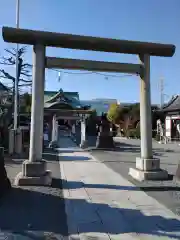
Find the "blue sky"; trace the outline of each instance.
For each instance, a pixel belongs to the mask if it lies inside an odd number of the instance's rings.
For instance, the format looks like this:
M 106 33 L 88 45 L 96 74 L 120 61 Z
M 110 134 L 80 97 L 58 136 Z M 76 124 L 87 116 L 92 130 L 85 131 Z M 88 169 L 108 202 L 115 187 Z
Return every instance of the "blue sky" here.
M 180 94 L 179 82 L 180 72 L 180 33 L 179 29 L 180 17 L 179 11 L 180 7 L 180 0 L 151 0 L 147 1 L 143 0 L 21 0 L 20 13 L 20 27 L 25 28 L 60 32 L 122 39 L 171 43 L 176 45 L 176 54 L 171 58 L 151 57 L 151 91 L 153 103 L 159 103 L 160 99 L 160 93 L 159 86 L 160 78 L 164 78 L 166 99 L 167 101 L 173 94 Z M 46 72 L 46 90 L 57 90 L 61 88 L 68 91 L 79 91 L 81 99 L 102 98 L 114 98 L 118 99 L 122 102 L 130 102 L 139 101 L 139 82 L 136 76 L 130 77 L 108 78 L 95 74 L 71 74 L 61 73 L 61 82 L 58 82 L 58 73 L 50 70 Z M 51 56 L 110 61 L 128 62 L 137 63 L 139 59 L 134 55 L 129 55 L 105 53 L 65 49 L 47 48 L 47 55 Z M 9 26 L 15 26 L 15 0 L 1 0 L 0 17 L 0 28 L 4 25 Z M 13 47 L 13 44 L 4 43 L 2 37 L 0 37 L 0 54 L 3 55 L 3 49 Z M 27 61 L 32 62 L 32 50 L 30 46 L 26 56 Z M 13 68 L 8 70 L 14 73 L 15 69 Z

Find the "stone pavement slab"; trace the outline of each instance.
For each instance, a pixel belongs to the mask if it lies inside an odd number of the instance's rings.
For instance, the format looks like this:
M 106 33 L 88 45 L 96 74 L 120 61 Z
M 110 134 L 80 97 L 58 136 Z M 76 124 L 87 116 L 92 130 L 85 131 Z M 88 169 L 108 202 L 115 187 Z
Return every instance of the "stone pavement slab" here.
M 58 143 L 59 147 L 63 149 L 63 148 L 67 149 L 71 148 L 72 149 L 76 148 L 74 149 L 79 149 L 79 148 L 75 142 L 73 142 L 71 138 L 67 136 L 61 136 L 60 138 L 59 136 Z
M 63 192 L 65 200 L 65 205 L 68 225 L 68 229 L 71 239 L 91 239 L 95 240 L 102 239 L 116 239 L 121 240 L 142 239 L 146 240 L 149 239 L 180 239 L 180 217 L 176 215 L 156 200 L 146 194 L 133 184 L 111 169 L 104 164 L 95 159 L 89 152 L 82 152 L 73 150 L 75 152 L 65 152 L 61 151 L 60 155 L 60 167 L 63 184 Z
M 116 151 L 91 151 L 91 154 L 100 161 L 105 164 L 114 171 L 121 175 L 129 181 L 135 185 L 141 188 L 141 190 L 145 191 L 147 194 L 163 204 L 168 208 L 172 210 L 176 214 L 180 214 L 180 184 L 176 179 L 172 179 L 172 175 L 176 173 L 177 166 L 179 159 L 180 147 L 175 144 L 171 144 L 163 145 L 157 143 L 153 143 L 154 151 L 154 155 L 161 159 L 161 165 L 162 169 L 166 169 L 171 176 L 168 181 L 150 181 L 138 182 L 128 175 L 129 169 L 131 167 L 135 167 L 136 157 L 140 156 L 140 140 L 131 140 L 121 140 L 118 147 L 117 147 Z

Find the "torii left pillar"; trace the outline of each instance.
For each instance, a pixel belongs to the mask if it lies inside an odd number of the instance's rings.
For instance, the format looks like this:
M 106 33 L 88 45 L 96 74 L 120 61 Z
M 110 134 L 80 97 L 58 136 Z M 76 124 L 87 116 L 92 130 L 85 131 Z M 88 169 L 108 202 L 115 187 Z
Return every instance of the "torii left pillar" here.
M 46 162 L 42 160 L 43 142 L 43 133 L 44 111 L 44 90 L 45 68 L 45 46 L 39 45 L 35 45 L 33 49 L 33 68 L 32 91 L 32 95 L 31 118 L 30 142 L 29 155 L 29 160 L 25 160 L 22 165 L 22 171 L 16 176 L 15 183 L 17 185 L 51 185 L 52 179 L 50 171 L 46 170 Z

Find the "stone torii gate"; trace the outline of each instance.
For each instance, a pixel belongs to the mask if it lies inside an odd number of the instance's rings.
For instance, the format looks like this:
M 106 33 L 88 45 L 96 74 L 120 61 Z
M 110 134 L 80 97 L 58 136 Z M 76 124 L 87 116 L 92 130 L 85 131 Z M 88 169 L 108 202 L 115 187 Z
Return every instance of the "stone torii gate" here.
M 31 184 L 51 184 L 51 176 L 50 172 L 46 170 L 46 164 L 42 159 L 43 122 L 44 92 L 44 86 L 45 68 L 51 68 L 74 69 L 95 71 L 127 73 L 138 74 L 140 77 L 140 110 L 141 144 L 141 156 L 136 159 L 136 168 L 130 168 L 129 173 L 131 176 L 139 180 L 150 179 L 162 179 L 167 178 L 168 174 L 166 171 L 160 169 L 160 159 L 153 159 L 152 146 L 152 135 L 151 112 L 150 75 L 150 56 L 172 57 L 175 51 L 175 46 L 168 44 L 150 43 L 134 41 L 120 40 L 100 38 L 67 34 L 47 32 L 13 28 L 7 27 L 3 27 L 2 32 L 4 41 L 13 43 L 33 45 L 33 71 L 32 94 L 31 121 L 29 160 L 26 160 L 23 164 L 22 171 L 16 178 L 16 184 L 22 185 Z M 47 46 L 52 47 L 58 47 L 74 49 L 97 51 L 119 53 L 130 54 L 134 54 L 138 55 L 140 60 L 139 64 L 122 63 L 94 61 L 71 59 L 67 59 L 50 57 L 46 57 L 45 51 Z

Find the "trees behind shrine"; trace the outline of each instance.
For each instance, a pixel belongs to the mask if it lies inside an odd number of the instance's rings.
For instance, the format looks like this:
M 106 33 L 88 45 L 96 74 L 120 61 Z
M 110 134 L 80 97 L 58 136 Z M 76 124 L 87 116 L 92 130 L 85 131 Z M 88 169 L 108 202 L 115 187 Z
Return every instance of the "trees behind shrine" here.
M 119 130 L 119 132 L 123 133 L 124 136 L 131 137 L 140 138 L 140 104 L 138 103 L 127 105 L 125 106 L 113 103 L 110 107 L 108 111 L 107 116 L 108 120 L 115 125 Z M 153 111 L 154 106 L 153 108 L 152 106 L 152 118 L 153 128 L 156 128 L 156 124 L 153 124 L 156 122 L 157 118 L 157 116 L 156 111 Z

